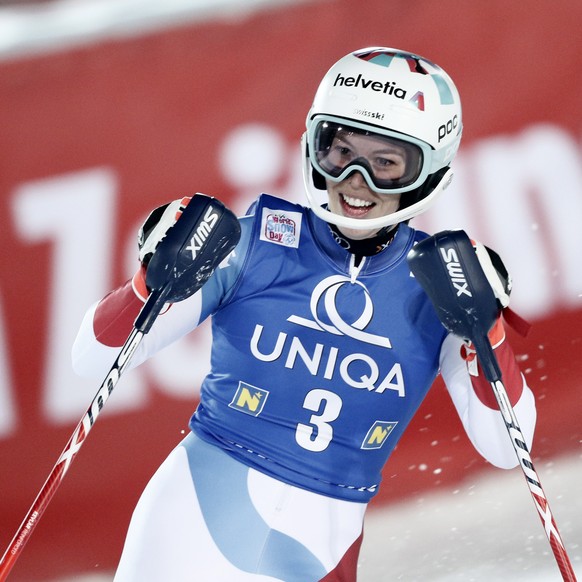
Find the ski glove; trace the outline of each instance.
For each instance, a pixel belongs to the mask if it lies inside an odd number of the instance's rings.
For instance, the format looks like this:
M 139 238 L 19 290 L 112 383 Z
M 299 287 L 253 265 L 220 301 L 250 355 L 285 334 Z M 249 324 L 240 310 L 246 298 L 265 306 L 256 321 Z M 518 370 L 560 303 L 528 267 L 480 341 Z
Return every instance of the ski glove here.
M 149 295 L 149 290 L 146 285 L 146 274 L 147 266 L 153 255 L 158 245 L 164 237 L 169 229 L 175 224 L 184 209 L 190 201 L 192 197 L 184 197 L 184 198 L 167 203 L 158 207 L 152 211 L 138 231 L 138 255 L 140 263 L 140 267 L 132 279 L 132 286 L 135 293 L 144 303 Z
M 508 307 L 512 285 L 511 277 L 508 271 L 500 257 L 496 252 L 477 241 L 472 241 L 477 257 L 497 300 L 500 310 Z
M 185 197 L 179 200 L 176 200 L 158 207 L 151 212 L 139 230 L 138 235 L 138 254 L 141 264 L 146 268 L 158 245 L 165 236 L 167 232 L 176 222 L 184 209 L 190 201 L 192 197 Z
M 508 307 L 510 300 L 510 295 L 512 287 L 512 279 L 500 256 L 494 251 L 488 247 L 477 241 L 471 240 L 480 264 L 492 289 L 499 308 L 499 317 L 491 329 L 488 334 L 489 339 L 493 348 L 497 348 L 505 339 L 505 331 L 501 316 L 502 311 Z M 462 350 L 462 357 L 468 362 L 472 362 L 476 354 L 473 344 L 466 340 Z

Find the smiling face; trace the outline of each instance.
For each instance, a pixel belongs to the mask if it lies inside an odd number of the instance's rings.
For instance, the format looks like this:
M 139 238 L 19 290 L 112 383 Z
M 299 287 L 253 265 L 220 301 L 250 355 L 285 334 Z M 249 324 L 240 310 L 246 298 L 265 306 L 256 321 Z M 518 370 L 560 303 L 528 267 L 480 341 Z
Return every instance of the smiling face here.
M 338 132 L 329 150 L 326 162 L 336 166 L 344 167 L 356 160 L 363 160 L 376 177 L 395 180 L 401 177 L 405 171 L 406 151 L 393 144 L 387 144 L 384 140 L 359 134 Z M 351 218 L 360 219 L 375 218 L 391 214 L 397 210 L 400 202 L 400 194 L 378 194 L 371 189 L 361 173 L 356 170 L 341 182 L 326 181 L 329 203 L 328 207 L 331 212 Z M 373 237 L 378 230 L 361 230 L 341 227 L 339 230 L 347 237 L 357 240 Z
M 383 139 L 357 133 L 338 131 L 327 153 L 324 164 L 331 166 L 344 168 L 353 162 L 365 165 L 375 178 L 386 180 L 397 180 L 404 175 L 406 167 L 406 150 L 393 143 L 388 143 Z M 375 218 L 391 214 L 399 208 L 400 194 L 380 194 L 371 189 L 359 170 L 355 170 L 347 178 L 339 182 L 326 180 L 329 203 L 328 207 L 331 212 L 350 218 L 361 219 Z M 363 230 L 343 228 L 338 229 L 346 236 L 356 241 L 374 236 L 378 230 Z
M 398 208 L 400 201 L 400 194 L 393 195 L 377 194 L 371 190 L 360 172 L 356 171 L 346 179 L 338 183 L 326 180 L 329 199 L 328 208 L 333 213 L 355 219 L 375 218 L 394 213 Z M 340 232 L 354 240 L 358 240 L 374 237 L 379 229 L 364 230 L 339 227 Z

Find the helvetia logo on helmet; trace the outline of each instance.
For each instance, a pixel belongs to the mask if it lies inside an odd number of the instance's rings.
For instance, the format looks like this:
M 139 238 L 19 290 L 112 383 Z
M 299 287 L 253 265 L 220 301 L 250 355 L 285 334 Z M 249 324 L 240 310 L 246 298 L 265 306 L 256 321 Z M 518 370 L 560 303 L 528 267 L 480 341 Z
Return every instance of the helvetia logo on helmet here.
M 396 86 L 395 82 L 392 81 L 382 82 L 371 79 L 366 79 L 360 74 L 356 77 L 349 76 L 345 77 L 338 73 L 333 86 L 352 87 L 360 87 L 364 89 L 370 89 L 376 92 L 381 92 L 395 97 L 399 99 L 406 99 L 406 90 L 403 89 Z

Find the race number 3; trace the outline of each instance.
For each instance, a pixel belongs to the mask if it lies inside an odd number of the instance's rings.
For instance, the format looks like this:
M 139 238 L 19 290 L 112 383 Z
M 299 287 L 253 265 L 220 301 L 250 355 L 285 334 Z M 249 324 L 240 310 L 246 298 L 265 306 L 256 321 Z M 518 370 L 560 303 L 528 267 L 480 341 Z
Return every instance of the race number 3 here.
M 321 452 L 327 448 L 333 436 L 333 429 L 330 423 L 337 419 L 340 413 L 343 403 L 341 399 L 337 394 L 321 389 L 314 389 L 307 394 L 303 404 L 303 407 L 314 412 L 309 419 L 309 424 L 298 423 L 296 431 L 296 441 L 303 448 L 315 452 Z

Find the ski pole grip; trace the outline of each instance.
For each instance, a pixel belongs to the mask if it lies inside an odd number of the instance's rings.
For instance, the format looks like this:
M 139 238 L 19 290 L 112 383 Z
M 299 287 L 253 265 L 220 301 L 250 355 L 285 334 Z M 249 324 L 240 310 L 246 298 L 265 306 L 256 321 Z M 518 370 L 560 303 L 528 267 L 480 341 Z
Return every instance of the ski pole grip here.
M 474 340 L 472 340 L 477 356 L 479 362 L 486 378 L 490 383 L 502 381 L 502 376 L 498 361 L 494 353 L 493 348 L 487 334 L 475 334 Z
M 488 333 L 498 319 L 500 311 L 497 300 L 484 272 L 471 241 L 463 230 L 441 231 L 421 241 L 412 248 L 407 257 L 408 263 L 412 273 L 429 298 L 442 324 L 449 332 L 473 343 L 488 379 L 499 379 L 500 374 L 498 365 L 488 338 Z
M 170 290 L 170 285 L 168 285 L 162 288 L 163 289 L 152 290 L 146 302 L 137 317 L 134 323 L 134 327 L 145 334 L 149 332 L 154 322 L 162 310 L 166 302 L 165 300 Z

